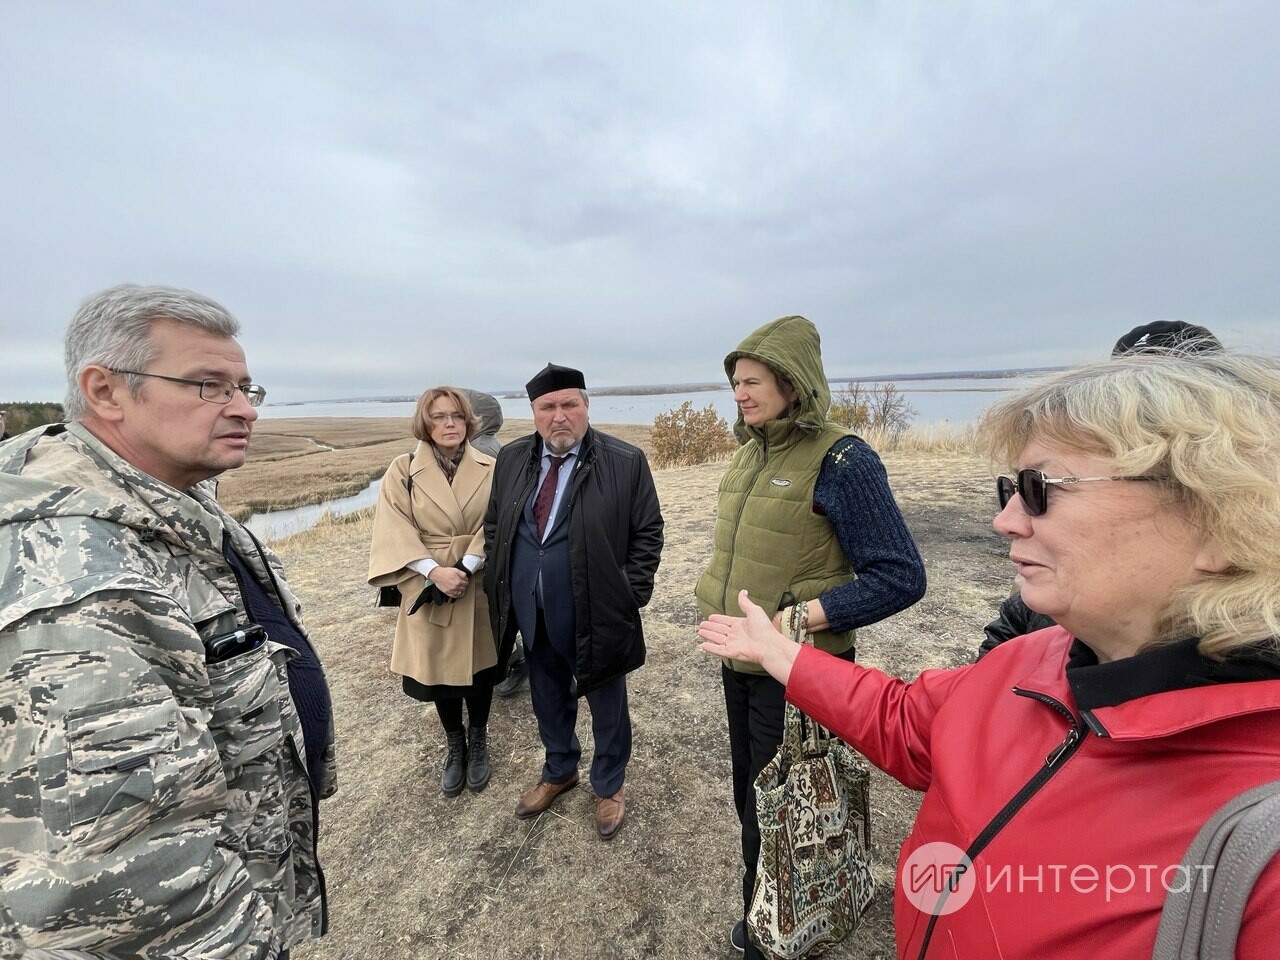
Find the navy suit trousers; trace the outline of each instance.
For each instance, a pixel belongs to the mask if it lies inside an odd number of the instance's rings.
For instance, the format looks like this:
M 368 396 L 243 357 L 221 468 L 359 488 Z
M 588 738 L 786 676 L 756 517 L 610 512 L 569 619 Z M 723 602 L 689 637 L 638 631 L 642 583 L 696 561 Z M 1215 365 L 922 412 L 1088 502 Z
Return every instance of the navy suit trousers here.
M 539 608 L 534 642 L 525 644 L 532 704 L 545 752 L 542 779 L 550 783 L 563 783 L 577 772 L 581 755 L 581 746 L 575 730 L 578 706 L 574 664 L 549 640 L 543 615 Z M 608 797 L 621 790 L 632 747 L 632 729 L 628 709 L 625 675 L 585 695 L 591 714 L 595 748 L 590 771 L 590 785 L 597 796 Z

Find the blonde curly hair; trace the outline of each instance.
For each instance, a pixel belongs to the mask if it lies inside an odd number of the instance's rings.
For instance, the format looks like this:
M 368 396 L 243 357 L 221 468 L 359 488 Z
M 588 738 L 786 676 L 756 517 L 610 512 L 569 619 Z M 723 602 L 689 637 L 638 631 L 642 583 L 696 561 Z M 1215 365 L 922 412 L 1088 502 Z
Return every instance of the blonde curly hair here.
M 1280 653 L 1280 357 L 1223 352 L 1194 355 L 1156 352 L 1109 359 L 1048 376 L 1026 390 L 993 404 L 979 424 L 979 440 L 997 470 L 1012 468 L 1029 441 L 1109 460 L 1117 475 L 1153 475 L 1161 478 L 1161 487 L 1226 559 L 1223 573 L 1203 576 L 1170 597 L 1157 628 L 1156 644 L 1196 635 L 1201 653 L 1219 660 L 1258 646 Z

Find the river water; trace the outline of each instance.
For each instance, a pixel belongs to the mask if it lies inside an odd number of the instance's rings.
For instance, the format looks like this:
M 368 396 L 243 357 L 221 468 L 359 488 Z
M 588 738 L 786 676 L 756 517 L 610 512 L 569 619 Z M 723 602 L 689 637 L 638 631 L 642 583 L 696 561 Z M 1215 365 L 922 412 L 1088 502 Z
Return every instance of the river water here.
M 376 503 L 380 480 L 376 480 L 358 494 L 328 501 L 322 504 L 307 506 L 252 515 L 244 525 L 260 538 L 267 541 L 274 541 L 306 530 L 316 525 L 326 513 L 336 516 L 343 516 L 361 509 L 372 506 Z
M 988 403 L 1027 384 L 1023 379 L 940 379 L 932 380 L 900 381 L 895 385 L 917 413 L 913 422 L 917 425 L 933 423 L 963 423 L 976 418 Z M 591 420 L 596 423 L 651 424 L 657 415 L 677 408 L 687 400 L 700 410 L 710 403 L 731 425 L 736 418 L 736 408 L 727 385 L 723 389 L 642 395 L 621 395 L 601 394 L 591 396 Z M 411 417 L 416 404 L 411 401 L 384 402 L 372 400 L 266 404 L 259 411 L 261 416 L 271 418 L 302 417 Z M 505 418 L 526 420 L 531 416 L 528 400 L 522 397 L 499 398 Z M 832 384 L 833 391 L 843 388 L 844 382 Z

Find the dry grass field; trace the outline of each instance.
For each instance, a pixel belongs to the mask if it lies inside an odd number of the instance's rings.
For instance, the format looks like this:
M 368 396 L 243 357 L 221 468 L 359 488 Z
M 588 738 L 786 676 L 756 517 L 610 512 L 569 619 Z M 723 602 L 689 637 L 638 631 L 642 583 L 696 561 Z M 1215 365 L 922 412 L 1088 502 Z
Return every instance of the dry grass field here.
M 240 521 L 255 513 L 308 505 L 355 494 L 383 475 L 392 458 L 413 448 L 414 442 L 408 421 L 394 418 L 299 418 L 259 420 L 254 426 L 250 460 L 240 469 L 224 475 L 219 479 L 219 501 Z M 532 420 L 512 420 L 505 423 L 497 436 L 503 442 L 532 432 Z M 648 427 L 628 426 L 617 429 L 617 435 L 648 450 Z
M 394 616 L 373 606 L 364 582 L 370 526 L 368 515 L 329 524 L 277 543 L 328 671 L 337 713 L 341 790 L 322 806 L 322 853 L 331 901 L 331 934 L 292 953 L 306 960 L 385 958 L 732 958 L 727 936 L 738 910 L 740 878 L 736 819 L 731 806 L 726 733 L 718 665 L 696 648 L 693 584 L 707 557 L 721 463 L 655 472 L 666 525 L 666 545 L 654 597 L 645 615 L 650 660 L 628 683 L 636 742 L 627 780 L 628 822 L 612 843 L 601 843 L 594 834 L 591 796 L 584 782 L 539 818 L 521 823 L 511 816 L 519 793 L 537 779 L 542 757 L 527 693 L 495 703 L 490 728 L 494 773 L 487 790 L 447 800 L 438 789 L 444 742 L 432 709 L 405 698 L 387 665 Z M 1010 579 L 1003 543 L 990 529 L 995 499 L 987 470 L 971 453 L 906 449 L 884 455 L 892 483 L 926 561 L 930 585 L 922 603 L 860 633 L 858 659 L 904 677 L 969 661 Z M 373 477 L 406 442 L 386 434 L 341 421 L 265 421 L 257 427 L 253 462 L 223 480 L 223 500 L 241 507 L 260 490 L 298 490 L 357 469 L 345 457 L 363 454 Z M 914 817 L 918 795 L 877 774 L 873 794 L 876 851 L 885 888 L 862 931 L 824 955 L 832 960 L 893 957 L 890 890 L 897 847 Z M 311 437 L 340 450 L 302 455 L 298 437 Z M 578 725 L 586 756 L 591 750 L 586 707 Z M 530 430 L 528 421 L 510 425 L 503 438 Z M 647 428 L 615 429 L 634 441 Z

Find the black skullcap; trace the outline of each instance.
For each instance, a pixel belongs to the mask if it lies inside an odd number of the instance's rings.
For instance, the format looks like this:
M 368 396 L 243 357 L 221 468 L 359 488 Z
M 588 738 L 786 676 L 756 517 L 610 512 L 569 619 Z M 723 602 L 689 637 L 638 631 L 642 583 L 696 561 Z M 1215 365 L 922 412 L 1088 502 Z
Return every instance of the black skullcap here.
M 1112 350 L 1112 358 L 1134 353 L 1169 351 L 1188 353 L 1213 353 L 1223 350 L 1221 342 L 1205 327 L 1180 321 L 1155 321 L 1134 328 L 1119 339 Z
M 530 402 L 543 395 L 565 389 L 574 388 L 585 390 L 585 378 L 580 370 L 549 363 L 525 385 Z

